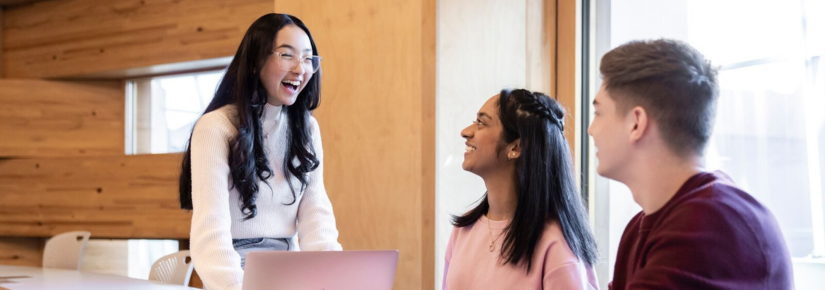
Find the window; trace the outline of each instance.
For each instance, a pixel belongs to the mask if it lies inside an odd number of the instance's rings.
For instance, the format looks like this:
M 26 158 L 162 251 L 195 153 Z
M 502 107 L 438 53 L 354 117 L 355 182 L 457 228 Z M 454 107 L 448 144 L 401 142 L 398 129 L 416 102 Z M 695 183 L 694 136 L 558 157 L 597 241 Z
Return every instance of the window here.
M 128 277 L 139 279 L 148 279 L 152 265 L 159 259 L 165 256 L 179 251 L 179 242 L 176 240 L 128 240 Z
M 809 0 L 781 1 L 777 0 L 751 1 L 715 0 L 666 1 L 604 1 L 596 2 L 596 64 L 605 52 L 630 40 L 666 37 L 687 41 L 719 67 L 720 94 L 714 131 L 705 154 L 707 169 L 724 171 L 740 186 L 769 208 L 779 222 L 794 263 L 796 286 L 802 290 L 818 287 L 816 277 L 825 273 L 825 224 L 822 182 L 825 178 L 825 112 L 825 20 L 814 13 L 825 11 L 825 1 Z M 600 281 L 605 285 L 611 278 L 619 239 L 629 219 L 640 210 L 623 184 L 596 176 L 596 200 L 609 201 L 608 212 L 596 212 L 597 232 L 610 232 L 601 238 L 609 249 L 607 263 L 600 270 Z M 595 76 L 590 88 L 598 88 L 599 80 Z M 590 75 L 598 75 L 597 69 Z
M 211 101 L 224 71 L 220 70 L 128 80 L 127 84 L 126 133 L 126 154 L 149 154 L 172 153 L 184 151 L 195 123 Z M 89 244 L 87 251 L 104 253 L 84 260 L 84 270 L 127 276 L 140 279 L 147 279 L 152 265 L 159 258 L 178 251 L 178 240 L 99 240 Z M 116 259 L 107 259 L 115 254 Z
M 223 70 L 131 80 L 127 85 L 130 105 L 127 109 L 134 120 L 127 130 L 127 154 L 150 154 L 180 152 L 184 151 L 195 123 L 204 111 L 213 97 L 218 84 L 224 72 Z

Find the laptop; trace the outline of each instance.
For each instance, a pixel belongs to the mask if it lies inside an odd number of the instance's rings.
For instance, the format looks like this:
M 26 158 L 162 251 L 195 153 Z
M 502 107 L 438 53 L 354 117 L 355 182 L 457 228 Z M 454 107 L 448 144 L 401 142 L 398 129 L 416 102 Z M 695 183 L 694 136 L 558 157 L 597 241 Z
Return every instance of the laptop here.
M 282 251 L 265 251 L 251 252 L 246 255 L 243 285 L 243 290 L 274 290 L 278 289 L 301 290 L 341 290 L 345 289 L 370 290 L 391 290 L 398 259 L 398 250 L 389 250 L 387 251 L 303 251 L 298 252 Z

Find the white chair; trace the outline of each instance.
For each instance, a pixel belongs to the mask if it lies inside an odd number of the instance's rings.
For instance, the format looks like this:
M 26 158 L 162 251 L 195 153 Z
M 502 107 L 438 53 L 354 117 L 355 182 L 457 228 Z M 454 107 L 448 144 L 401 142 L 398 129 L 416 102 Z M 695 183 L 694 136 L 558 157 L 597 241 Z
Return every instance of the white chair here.
M 79 270 L 85 248 L 90 237 L 90 232 L 86 231 L 74 231 L 59 234 L 54 236 L 46 242 L 43 255 L 43 268 L 55 268 L 73 270 Z
M 188 286 L 193 270 L 194 265 L 191 261 L 190 251 L 184 250 L 160 258 L 154 263 L 150 271 L 149 280 L 157 281 L 172 284 Z

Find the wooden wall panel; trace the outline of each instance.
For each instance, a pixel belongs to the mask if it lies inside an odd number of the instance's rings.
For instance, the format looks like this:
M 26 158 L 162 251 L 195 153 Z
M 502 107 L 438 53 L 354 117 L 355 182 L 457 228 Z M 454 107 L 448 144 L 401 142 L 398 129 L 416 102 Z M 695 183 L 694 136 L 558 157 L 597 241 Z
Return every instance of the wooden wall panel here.
M 306 23 L 316 40 L 323 62 L 323 88 L 321 105 L 316 114 L 321 127 L 325 151 L 325 183 L 335 211 L 341 242 L 345 249 L 398 249 L 400 253 L 394 289 L 433 289 L 432 248 L 434 227 L 432 222 L 434 179 L 434 151 L 430 147 L 434 139 L 434 82 L 435 6 L 433 1 L 395 1 L 375 0 L 355 1 L 309 0 L 305 1 L 275 1 L 276 11 L 296 15 Z
M 38 267 L 42 266 L 42 251 L 45 244 L 45 238 L 21 237 L 0 237 L 0 265 L 8 265 L 23 266 Z
M 565 128 L 565 136 L 576 159 L 578 155 L 580 141 L 582 137 L 579 133 L 581 123 L 578 114 L 581 109 L 579 103 L 580 98 L 581 70 L 580 65 L 581 61 L 580 44 L 579 40 L 580 28 L 578 21 L 580 20 L 580 0 L 557 0 L 557 44 L 555 73 L 556 97 L 567 109 L 568 115 Z
M 45 1 L 43 0 L 0 0 L 0 6 L 8 6 L 19 5 L 23 4 L 36 2 L 41 1 Z
M 39 237 L 50 237 L 58 233 L 75 230 L 88 230 L 94 238 L 188 238 L 191 214 L 179 208 L 177 191 L 180 154 L 158 154 L 129 156 L 13 159 L 0 160 L 0 236 Z
M 436 206 L 435 202 L 436 182 L 436 85 L 436 65 L 437 46 L 436 42 L 437 28 L 437 17 L 425 14 L 437 12 L 437 5 L 436 0 L 423 0 L 421 12 L 423 16 L 421 38 L 421 79 L 422 85 L 420 94 L 421 98 L 421 153 L 419 157 L 421 161 L 421 193 L 420 197 L 421 207 L 421 248 L 420 252 L 421 260 L 421 286 L 417 289 L 431 289 L 441 281 L 435 281 L 436 233 Z
M 0 78 L 4 77 L 3 76 L 3 69 L 2 71 L 3 63 L 3 42 L 4 44 L 3 37 L 3 29 L 2 25 L 4 17 L 3 18 L 5 8 L 1 6 L 0 7 Z
M 264 14 L 273 12 L 273 2 L 269 0 L 123 0 L 116 1 L 100 0 L 61 0 L 40 2 L 7 8 L 4 16 L 3 68 L 4 76 L 20 78 L 48 78 L 93 75 L 110 72 L 166 64 L 233 56 L 245 31 L 254 20 Z
M 59 156 L 122 155 L 124 151 L 124 89 L 121 82 L 63 82 L 17 79 L 0 79 L 0 157 L 34 156 L 40 157 Z

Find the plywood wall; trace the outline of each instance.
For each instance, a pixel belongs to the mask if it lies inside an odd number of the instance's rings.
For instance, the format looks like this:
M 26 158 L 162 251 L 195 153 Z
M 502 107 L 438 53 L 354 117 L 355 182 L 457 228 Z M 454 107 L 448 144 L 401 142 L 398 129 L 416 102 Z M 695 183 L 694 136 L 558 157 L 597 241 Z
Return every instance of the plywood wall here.
M 577 115 L 581 109 L 578 103 L 580 99 L 581 72 L 580 33 L 580 5 L 578 0 L 555 0 L 557 12 L 556 26 L 557 48 L 555 57 L 556 61 L 554 82 L 556 86 L 555 91 L 556 97 L 567 110 L 566 124 L 572 124 L 565 127 L 565 137 L 568 141 L 571 149 L 576 157 L 582 138 L 586 140 L 587 136 L 580 136 L 580 116 Z
M 97 238 L 188 238 L 190 214 L 179 209 L 177 192 L 177 175 L 181 154 L 158 154 L 156 155 L 53 158 L 33 158 L 0 160 L 0 236 L 47 237 L 63 232 L 75 230 L 88 230 Z
M 3 71 L 10 78 L 72 78 L 94 76 L 111 76 L 112 72 L 185 61 L 231 56 L 238 45 L 242 34 L 254 19 L 273 10 L 297 15 L 306 21 L 316 38 L 324 61 L 324 89 L 321 109 L 316 114 L 321 124 L 325 150 L 326 184 L 335 209 L 342 243 L 346 249 L 399 249 L 401 254 L 395 289 L 431 289 L 433 285 L 433 254 L 435 67 L 435 1 L 204 1 L 148 1 L 61 0 L 40 2 L 10 9 L 4 18 Z M 80 156 L 79 151 L 49 155 L 43 150 L 0 162 L 0 182 L 14 181 L 0 190 L 11 193 L 0 195 L 0 208 L 0 235 L 44 237 L 70 228 L 83 227 L 98 237 L 137 237 L 188 238 L 188 215 L 177 208 L 176 190 L 177 157 L 123 156 L 121 152 L 110 155 Z
M 0 265 L 8 265 L 21 266 L 38 267 L 42 266 L 42 261 L 43 257 L 42 250 L 45 245 L 45 239 L 41 238 L 25 237 L 0 237 Z
M 163 238 L 186 239 L 189 234 L 189 214 L 179 209 L 176 193 L 179 155 L 157 155 L 125 156 L 125 98 L 124 77 L 179 71 L 205 66 L 224 65 L 234 53 L 247 27 L 260 16 L 273 11 L 273 2 L 268 0 L 210 0 L 206 1 L 186 0 L 49 0 L 3 7 L 0 17 L 0 91 L 0 263 L 39 266 L 44 238 L 60 232 L 78 229 L 90 230 L 96 238 Z M 43 78 L 81 78 L 73 81 L 47 81 Z M 116 78 L 112 81 L 87 81 L 82 78 Z
M 3 56 L 2 58 L 3 52 L 3 42 L 4 44 L 3 38 L 3 34 L 2 23 L 4 23 L 4 16 L 3 18 L 4 12 L 4 7 L 0 6 L 0 78 L 4 77 L 3 76 L 3 69 L 2 71 L 3 63 Z
M 304 0 L 300 1 L 236 0 L 50 0 L 8 8 L 0 15 L 3 26 L 0 62 L 2 76 L 29 80 L 0 80 L 0 156 L 14 157 L 0 161 L 0 237 L 0 247 L 24 254 L 13 259 L 0 254 L 0 263 L 39 263 L 43 237 L 80 227 L 91 231 L 94 237 L 125 238 L 189 238 L 189 215 L 178 209 L 176 192 L 179 154 L 123 156 L 124 92 L 121 83 L 57 82 L 32 79 L 128 75 L 131 71 L 152 72 L 152 67 L 232 56 L 249 24 L 262 15 L 272 11 L 297 15 L 310 27 L 322 56 L 323 88 L 321 107 L 315 112 L 320 124 L 325 152 L 325 183 L 334 207 L 344 249 L 399 249 L 400 255 L 394 289 L 433 289 L 435 284 L 435 240 L 435 138 L 436 66 L 449 65 L 436 62 L 436 37 L 442 27 L 436 25 L 437 6 L 456 2 L 429 0 Z M 527 25 L 518 38 L 530 49 L 518 51 L 500 51 L 510 68 L 517 66 L 523 84 L 535 90 L 550 90 L 570 109 L 569 92 L 560 88 L 567 80 L 547 77 L 568 56 L 556 53 L 556 35 L 541 31 L 543 26 L 555 32 L 557 22 L 545 22 L 558 6 L 551 0 L 520 0 L 524 17 L 511 19 Z M 503 2 L 485 1 L 509 9 Z M 61 135 L 67 130 L 77 130 L 74 135 Z M 459 8 L 455 13 L 469 13 Z
M 273 10 L 273 2 L 269 0 L 104 0 L 55 0 L 10 7 L 4 11 L 3 24 L 4 33 L 2 70 L 5 77 L 20 78 L 46 78 L 94 75 L 151 66 L 224 57 L 233 55 L 246 29 L 258 17 Z
M 124 109 L 125 105 L 123 84 L 119 81 L 103 82 L 65 82 L 18 79 L 0 79 L 0 141 L 0 157 L 34 157 L 124 155 Z
M 398 249 L 400 253 L 394 289 L 433 289 L 433 225 L 434 163 L 435 1 L 393 1 L 377 0 L 355 1 L 310 0 L 306 1 L 275 1 L 276 11 L 296 15 L 306 23 L 314 36 L 323 59 L 323 89 L 320 109 L 316 113 L 321 128 L 325 152 L 325 183 L 334 207 L 340 233 L 340 241 L 346 249 Z

